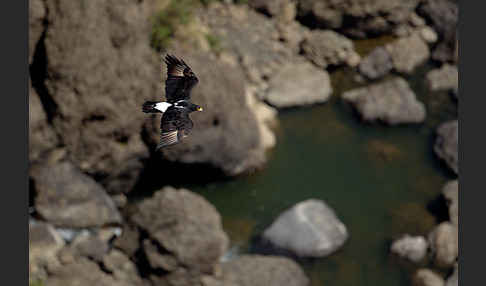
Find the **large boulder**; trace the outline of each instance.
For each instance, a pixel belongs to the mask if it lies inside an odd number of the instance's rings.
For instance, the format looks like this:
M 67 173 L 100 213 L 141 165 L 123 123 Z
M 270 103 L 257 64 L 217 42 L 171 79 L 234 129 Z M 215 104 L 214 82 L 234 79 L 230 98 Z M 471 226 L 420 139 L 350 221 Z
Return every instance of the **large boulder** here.
M 240 69 L 236 68 L 217 60 L 208 54 L 195 51 L 178 50 L 177 54 L 183 58 L 197 75 L 200 83 L 192 90 L 192 101 L 197 104 L 203 106 L 205 111 L 190 115 L 195 125 L 190 136 L 179 144 L 162 149 L 161 155 L 165 160 L 182 163 L 199 163 L 208 164 L 220 170 L 227 175 L 236 175 L 262 166 L 266 162 L 265 147 L 259 131 L 259 122 L 254 112 L 248 105 L 246 91 L 245 79 Z M 158 143 L 160 136 L 160 117 L 154 117 L 149 129 L 151 136 L 152 144 Z M 162 76 L 165 78 L 165 68 Z
M 222 228 L 220 216 L 214 207 L 201 196 L 184 189 L 176 190 L 170 186 L 158 191 L 150 198 L 145 199 L 137 204 L 135 212 L 131 218 L 149 237 L 157 247 L 152 247 L 144 244 L 145 251 L 160 249 L 165 251 L 161 254 L 171 254 L 177 264 L 204 272 L 211 272 L 215 263 L 217 263 L 228 247 L 228 239 Z M 150 263 L 163 265 L 163 262 L 156 262 L 157 256 L 149 258 Z
M 67 149 L 69 159 L 84 171 L 97 176 L 110 192 L 127 192 L 132 189 L 143 166 L 140 160 L 148 156 L 147 147 L 142 143 L 141 130 L 145 115 L 139 111 L 140 105 L 146 100 L 155 99 L 160 92 L 158 60 L 154 56 L 147 39 L 150 31 L 150 25 L 144 3 L 129 0 L 115 1 L 108 0 L 84 2 L 46 0 L 45 4 L 48 12 L 46 18 L 47 23 L 44 42 L 38 47 L 44 49 L 47 74 L 43 83 L 46 89 L 46 94 L 53 102 L 53 125 Z
M 298 264 L 287 258 L 274 256 L 244 255 L 233 260 L 222 264 L 222 284 L 213 284 L 223 286 L 278 286 L 282 285 L 291 286 L 305 286 L 309 285 L 309 280 Z
M 313 30 L 310 34 L 302 43 L 302 49 L 304 56 L 318 66 L 324 68 L 330 65 L 335 66 L 346 64 L 350 66 L 356 66 L 360 60 L 360 56 L 355 51 L 353 42 L 345 37 L 331 30 Z
M 419 2 L 418 0 L 408 0 L 404 1 L 398 0 L 374 0 L 370 1 L 354 0 L 324 0 L 320 1 L 310 0 L 298 0 L 298 16 L 302 19 L 303 23 L 308 23 L 319 28 L 328 28 L 337 29 L 341 28 L 346 32 L 356 36 L 364 37 L 366 34 L 373 35 L 384 33 L 388 31 L 395 26 L 406 21 L 414 10 Z
M 269 81 L 269 88 L 263 98 L 272 105 L 278 108 L 282 108 L 326 102 L 331 95 L 332 89 L 329 75 L 326 71 L 319 69 L 307 62 L 301 62 L 297 64 L 290 64 L 283 66 L 281 70 Z
M 437 156 L 445 162 L 449 168 L 457 174 L 459 173 L 458 164 L 458 123 L 457 119 L 452 121 L 449 121 L 442 124 L 438 127 L 436 132 L 437 136 L 434 146 L 434 150 Z
M 458 180 L 453 180 L 455 181 L 450 181 L 444 185 L 443 190 L 442 188 L 442 193 L 445 198 L 446 199 L 449 210 L 449 217 L 451 222 L 457 227 L 459 222 L 458 215 L 458 211 L 459 203 L 458 201 L 459 197 L 459 193 L 458 195 L 459 189 Z
M 68 161 L 64 161 L 56 164 L 45 164 L 31 167 L 31 175 L 36 193 L 35 200 L 35 208 L 41 217 L 47 220 L 56 226 L 78 228 L 102 226 L 112 224 L 121 223 L 122 219 L 121 216 L 113 202 L 101 186 L 88 176 L 84 174 L 76 167 Z
M 421 261 L 425 256 L 427 252 L 428 245 L 426 239 L 421 236 L 416 236 L 414 237 L 407 234 L 401 238 L 393 242 L 391 246 L 391 251 L 396 254 L 400 256 L 408 259 L 416 263 Z
M 385 48 L 380 46 L 376 48 L 372 51 L 361 61 L 359 65 L 359 69 L 360 73 L 364 75 L 370 79 L 377 79 L 384 76 L 392 70 L 393 66 L 392 60 L 390 54 Z
M 414 286 L 444 286 L 444 280 L 440 275 L 429 269 L 422 268 L 422 269 L 417 270 L 413 277 L 412 284 Z
M 343 93 L 342 98 L 353 105 L 360 114 L 363 120 L 368 121 L 380 120 L 391 125 L 406 123 L 419 123 L 425 121 L 426 112 L 424 104 L 418 101 L 414 93 L 405 80 L 400 77 L 395 77 L 379 83 L 373 84 L 366 87 L 354 89 Z
M 290 21 L 294 19 L 296 15 L 296 10 L 295 3 L 290 0 L 248 0 L 248 4 L 250 7 L 280 20 Z
M 340 248 L 348 238 L 348 233 L 346 227 L 339 219 L 334 212 L 325 202 L 314 199 L 310 199 L 299 203 L 282 213 L 263 234 L 263 238 L 279 248 L 290 251 L 298 256 L 305 257 L 321 257 L 326 256 L 334 252 Z
M 443 64 L 440 68 L 429 71 L 426 76 L 426 82 L 428 87 L 431 91 L 448 90 L 457 92 L 458 88 L 459 78 L 457 66 L 447 64 Z
M 456 261 L 458 254 L 458 231 L 457 227 L 448 222 L 443 222 L 436 227 L 429 235 L 429 241 L 432 251 L 434 259 L 436 265 L 444 268 L 453 266 Z
M 410 74 L 419 66 L 427 61 L 430 56 L 430 52 L 428 46 L 420 36 L 416 34 L 412 34 L 411 36 L 401 38 L 385 46 L 391 57 L 393 64 L 395 70 L 401 73 Z
M 458 5 L 455 1 L 439 0 L 426 0 L 418 7 L 418 12 L 430 21 L 432 26 L 439 33 L 439 43 L 435 49 L 432 56 L 433 59 L 446 62 L 449 61 L 457 61 L 457 37 L 458 9 Z

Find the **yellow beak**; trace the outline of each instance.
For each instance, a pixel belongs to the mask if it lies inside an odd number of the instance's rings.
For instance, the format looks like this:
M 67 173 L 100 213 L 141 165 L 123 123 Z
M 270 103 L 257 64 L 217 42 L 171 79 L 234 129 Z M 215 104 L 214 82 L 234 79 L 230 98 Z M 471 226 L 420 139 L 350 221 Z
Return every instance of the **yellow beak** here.
M 202 107 L 198 107 L 197 110 L 198 111 L 203 111 L 203 108 Z

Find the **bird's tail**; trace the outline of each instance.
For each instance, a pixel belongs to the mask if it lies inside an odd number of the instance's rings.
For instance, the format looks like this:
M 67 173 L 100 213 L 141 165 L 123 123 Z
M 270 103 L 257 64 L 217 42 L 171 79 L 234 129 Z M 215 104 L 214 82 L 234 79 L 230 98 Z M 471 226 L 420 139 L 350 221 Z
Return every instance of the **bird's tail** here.
M 156 107 L 157 102 L 151 101 L 146 101 L 142 106 L 142 111 L 145 113 L 160 113 L 160 111 L 154 108 Z

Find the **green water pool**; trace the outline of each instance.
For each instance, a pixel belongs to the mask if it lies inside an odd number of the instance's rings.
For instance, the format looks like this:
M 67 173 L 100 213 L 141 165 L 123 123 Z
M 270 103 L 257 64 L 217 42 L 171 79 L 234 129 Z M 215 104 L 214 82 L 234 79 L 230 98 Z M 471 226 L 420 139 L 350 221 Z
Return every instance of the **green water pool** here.
M 311 280 L 311 285 L 375 285 L 409 285 L 410 272 L 417 266 L 408 265 L 389 254 L 391 240 L 404 233 L 425 235 L 440 220 L 426 207 L 438 197 L 444 183 L 454 177 L 436 157 L 433 152 L 434 132 L 439 123 L 457 117 L 456 104 L 447 93 L 428 94 L 423 84 L 423 74 L 431 68 L 426 66 L 408 79 L 419 99 L 427 105 L 428 120 L 422 125 L 388 127 L 380 124 L 367 124 L 360 122 L 352 108 L 339 99 L 339 93 L 356 85 L 351 82 L 352 74 L 348 71 L 338 71 L 333 74 L 334 95 L 329 102 L 318 106 L 286 110 L 279 113 L 280 124 L 276 131 L 278 145 L 268 154 L 269 160 L 265 169 L 248 176 L 200 185 L 187 185 L 191 190 L 201 194 L 214 204 L 223 217 L 223 225 L 231 240 L 231 244 L 241 253 L 252 252 L 251 240 L 256 237 L 283 211 L 298 202 L 311 198 L 322 199 L 332 207 L 346 226 L 350 235 L 349 239 L 339 251 L 325 258 L 298 261 Z

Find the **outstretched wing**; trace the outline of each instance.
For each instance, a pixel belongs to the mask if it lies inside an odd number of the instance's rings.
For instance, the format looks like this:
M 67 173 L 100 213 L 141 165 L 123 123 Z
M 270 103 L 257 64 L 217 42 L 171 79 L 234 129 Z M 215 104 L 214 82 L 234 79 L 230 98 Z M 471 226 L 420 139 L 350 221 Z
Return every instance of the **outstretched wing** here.
M 173 107 L 169 107 L 163 115 L 161 121 L 161 138 L 159 143 L 156 148 L 157 149 L 175 144 L 181 141 L 184 137 L 188 136 L 193 127 L 193 121 L 189 118 L 189 114 L 186 109 Z
M 166 85 L 165 89 L 167 101 L 171 103 L 175 102 L 179 100 L 190 100 L 190 93 L 193 87 L 197 84 L 199 80 L 188 65 L 181 59 L 179 59 L 171 55 L 166 55 L 165 60 L 167 67 L 167 74 Z

